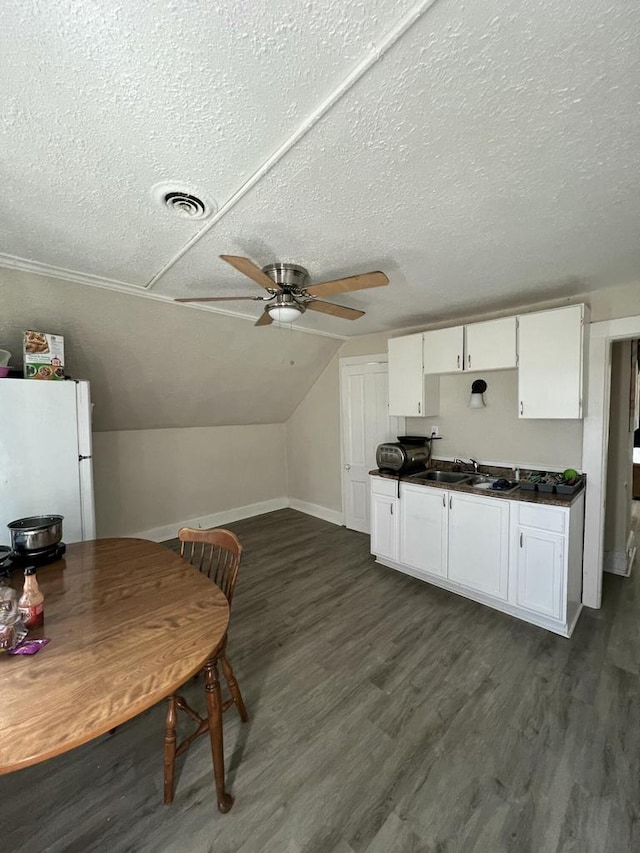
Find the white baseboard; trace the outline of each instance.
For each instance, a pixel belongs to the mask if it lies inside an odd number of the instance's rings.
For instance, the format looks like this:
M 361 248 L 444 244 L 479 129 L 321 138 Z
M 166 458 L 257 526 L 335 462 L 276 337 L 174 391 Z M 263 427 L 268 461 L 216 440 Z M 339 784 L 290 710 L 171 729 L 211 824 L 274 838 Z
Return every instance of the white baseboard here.
M 282 497 L 242 506 L 204 516 L 189 519 L 128 535 L 137 538 L 141 538 L 159 542 L 175 538 L 180 527 L 206 528 L 223 526 L 236 521 L 289 507 L 288 498 Z
M 289 507 L 304 513 L 321 519 L 339 526 L 343 524 L 344 522 L 342 513 L 323 506 L 293 498 L 290 498 L 288 504 Z
M 222 511 L 208 515 L 189 519 L 138 532 L 127 536 L 134 538 L 140 538 L 158 542 L 165 541 L 176 537 L 178 530 L 182 527 L 203 528 L 218 527 L 248 518 L 286 508 L 291 508 L 337 525 L 343 525 L 343 517 L 341 513 L 322 506 L 295 499 L 282 497 L 272 499 Z
M 603 565 L 604 571 L 621 576 L 629 576 L 629 554 L 625 551 L 615 550 L 617 551 L 605 551 Z

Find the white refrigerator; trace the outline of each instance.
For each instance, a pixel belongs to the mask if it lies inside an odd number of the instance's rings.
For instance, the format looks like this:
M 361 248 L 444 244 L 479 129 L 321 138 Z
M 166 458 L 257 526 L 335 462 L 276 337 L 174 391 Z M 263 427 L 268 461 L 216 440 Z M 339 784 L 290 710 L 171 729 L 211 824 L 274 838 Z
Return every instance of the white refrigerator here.
M 67 543 L 95 538 L 95 518 L 93 488 L 90 387 L 88 382 L 7 379 L 0 379 L 0 545 L 10 545 L 10 536 L 6 524 L 18 518 L 35 515 L 58 514 L 63 516 L 63 541 Z

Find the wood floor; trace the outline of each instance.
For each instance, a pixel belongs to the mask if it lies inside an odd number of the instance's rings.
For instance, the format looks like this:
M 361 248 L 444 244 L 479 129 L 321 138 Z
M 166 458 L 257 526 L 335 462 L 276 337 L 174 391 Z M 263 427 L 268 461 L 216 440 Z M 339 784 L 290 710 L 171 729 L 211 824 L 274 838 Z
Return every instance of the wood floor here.
M 126 851 L 204 853 L 544 853 L 636 853 L 640 850 L 640 570 L 629 579 L 606 576 L 604 610 L 585 611 L 570 641 L 374 564 L 368 553 L 368 538 L 288 509 L 232 525 L 246 549 L 236 593 L 229 650 L 252 719 L 244 726 L 231 711 L 225 718 L 227 777 L 237 803 L 227 816 L 215 808 L 209 745 L 203 738 L 182 761 L 174 805 L 162 806 L 162 743 L 164 706 L 158 706 L 110 735 L 44 764 L 0 778 L 0 847 L 4 853 Z M 192 682 L 185 691 L 197 703 L 203 686 Z

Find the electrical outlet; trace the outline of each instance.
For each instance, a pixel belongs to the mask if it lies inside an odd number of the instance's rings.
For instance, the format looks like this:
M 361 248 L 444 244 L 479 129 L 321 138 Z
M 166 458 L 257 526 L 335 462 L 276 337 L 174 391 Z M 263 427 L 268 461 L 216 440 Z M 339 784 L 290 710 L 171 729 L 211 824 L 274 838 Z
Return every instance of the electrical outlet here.
M 439 437 L 440 433 L 439 426 L 437 425 L 432 425 L 430 431 L 430 436 L 432 436 Z

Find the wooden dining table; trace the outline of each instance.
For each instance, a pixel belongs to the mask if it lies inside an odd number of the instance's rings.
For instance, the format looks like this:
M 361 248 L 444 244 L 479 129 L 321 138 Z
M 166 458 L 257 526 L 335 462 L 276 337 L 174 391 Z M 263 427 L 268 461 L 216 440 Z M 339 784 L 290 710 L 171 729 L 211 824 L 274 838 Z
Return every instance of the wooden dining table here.
M 38 583 L 45 597 L 45 627 L 29 634 L 51 640 L 33 656 L 0 655 L 0 775 L 55 757 L 112 730 L 169 696 L 207 664 L 225 636 L 229 620 L 228 601 L 215 584 L 166 547 L 146 540 L 121 538 L 72 543 L 63 558 L 37 570 Z M 221 811 L 228 811 L 234 801 L 225 790 L 221 693 L 215 665 L 207 665 L 207 708 L 218 805 Z M 22 574 L 14 571 L 11 584 L 20 589 Z M 160 773 L 163 732 L 158 731 Z

